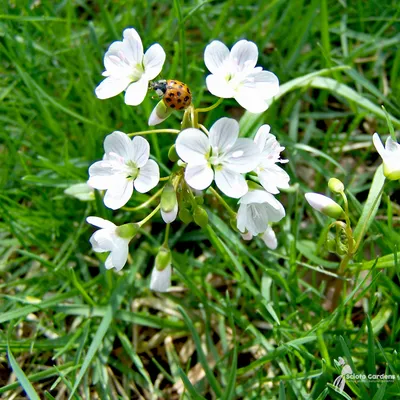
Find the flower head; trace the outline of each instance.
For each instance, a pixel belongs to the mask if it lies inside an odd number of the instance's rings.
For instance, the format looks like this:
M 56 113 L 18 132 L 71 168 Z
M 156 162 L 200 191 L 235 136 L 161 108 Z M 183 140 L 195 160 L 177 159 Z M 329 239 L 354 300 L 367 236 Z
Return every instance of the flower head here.
M 105 70 L 102 75 L 106 77 L 96 88 L 95 93 L 99 99 L 106 99 L 117 95 L 126 89 L 125 103 L 134 106 L 139 105 L 145 98 L 149 85 L 149 81 L 153 79 L 160 73 L 166 57 L 164 50 L 159 44 L 153 44 L 144 55 L 142 42 L 140 37 L 134 28 L 124 29 L 123 36 L 123 41 L 117 41 L 112 43 L 109 48 L 104 57 L 104 62 Z
M 288 160 L 280 158 L 280 154 L 285 148 L 281 146 L 274 135 L 270 134 L 270 125 L 263 125 L 258 130 L 254 140 L 258 147 L 261 153 L 261 159 L 259 164 L 255 171 L 259 178 L 260 182 L 264 189 L 270 193 L 275 194 L 279 194 L 279 188 L 282 189 L 289 188 L 289 182 L 290 178 L 288 174 L 280 167 L 275 163 L 287 163 Z
M 374 133 L 373 138 L 373 142 L 376 149 L 383 161 L 383 169 L 385 177 L 391 180 L 400 180 L 400 144 L 396 142 L 389 136 L 387 139 L 384 147 L 378 133 Z
M 94 251 L 99 253 L 104 252 L 110 252 L 110 253 L 105 262 L 106 269 L 110 269 L 115 268 L 118 272 L 123 268 L 126 263 L 128 255 L 128 246 L 130 241 L 134 236 L 136 234 L 137 228 L 134 224 L 126 224 L 119 227 L 107 220 L 97 217 L 91 217 L 93 216 L 87 218 L 87 222 L 94 226 L 101 228 L 93 234 L 90 239 L 90 242 Z
M 104 145 L 105 154 L 103 160 L 96 162 L 90 166 L 88 184 L 96 189 L 107 191 L 104 198 L 104 204 L 111 209 L 117 209 L 125 205 L 132 195 L 134 187 L 139 193 L 144 193 L 155 187 L 159 181 L 159 167 L 155 161 L 149 160 L 150 148 L 148 141 L 142 137 L 136 136 L 132 140 L 123 132 L 116 131 L 105 138 Z
M 330 198 L 321 194 L 315 193 L 305 193 L 305 197 L 307 201 L 310 205 L 312 207 L 316 210 L 330 217 L 335 219 L 339 219 L 343 217 L 344 213 L 343 209 L 340 205 Z
M 209 137 L 198 129 L 190 128 L 181 132 L 176 141 L 176 150 L 180 158 L 187 163 L 185 171 L 185 181 L 193 188 L 199 190 L 206 189 L 212 182 L 215 179 L 216 184 L 221 191 L 228 196 L 234 198 L 238 198 L 244 195 L 248 191 L 248 187 L 245 179 L 242 174 L 251 171 L 258 165 L 260 154 L 258 149 L 252 140 L 243 138 L 238 138 L 239 132 L 239 124 L 234 119 L 226 118 L 222 118 L 214 123 L 209 132 Z
M 207 67 L 211 73 L 206 79 L 207 88 L 213 95 L 224 98 L 235 98 L 238 103 L 244 108 L 253 113 L 260 113 L 265 111 L 269 105 L 267 101 L 279 93 L 279 82 L 277 77 L 272 73 L 256 66 L 258 58 L 258 50 L 255 43 L 245 40 L 241 40 L 234 45 L 230 52 L 225 44 L 219 41 L 213 41 L 205 48 L 204 60 Z
M 263 190 L 256 189 L 258 190 L 251 190 L 238 201 L 240 205 L 237 216 L 237 227 L 241 233 L 245 233 L 247 230 L 251 235 L 255 236 L 261 233 L 265 233 L 269 227 L 269 222 L 279 222 L 285 215 L 285 210 L 281 203 L 271 194 Z

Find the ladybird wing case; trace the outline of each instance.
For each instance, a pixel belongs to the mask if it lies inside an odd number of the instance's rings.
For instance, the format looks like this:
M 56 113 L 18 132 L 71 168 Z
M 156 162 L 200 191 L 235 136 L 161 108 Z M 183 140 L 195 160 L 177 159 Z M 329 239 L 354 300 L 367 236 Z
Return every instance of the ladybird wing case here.
M 172 109 L 181 110 L 188 108 L 191 103 L 192 98 L 190 90 L 186 84 L 182 82 L 175 80 L 168 80 L 166 86 L 166 91 L 163 98 L 166 105 Z

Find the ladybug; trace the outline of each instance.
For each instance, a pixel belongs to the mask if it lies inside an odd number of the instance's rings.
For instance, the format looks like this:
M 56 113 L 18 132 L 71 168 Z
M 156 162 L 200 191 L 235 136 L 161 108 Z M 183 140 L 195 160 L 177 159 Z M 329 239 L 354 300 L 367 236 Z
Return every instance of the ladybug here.
M 171 109 L 182 110 L 188 108 L 191 103 L 192 99 L 192 95 L 190 90 L 188 86 L 184 83 L 177 80 L 161 80 L 154 82 L 150 82 L 150 89 L 154 89 L 158 96 L 163 98 L 163 101 L 166 106 Z

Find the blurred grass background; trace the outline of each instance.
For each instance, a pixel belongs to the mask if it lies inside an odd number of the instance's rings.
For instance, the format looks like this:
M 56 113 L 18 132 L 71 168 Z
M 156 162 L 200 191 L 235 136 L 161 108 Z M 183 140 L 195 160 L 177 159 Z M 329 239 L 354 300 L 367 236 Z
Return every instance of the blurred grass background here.
M 394 256 L 385 268 L 354 269 L 353 281 L 334 313 L 327 311 L 327 295 L 334 279 L 339 259 L 328 255 L 320 238 L 330 222 L 304 205 L 304 191 L 326 192 L 327 180 L 334 175 L 346 184 L 356 222 L 380 159 L 372 146 L 371 135 L 376 131 L 385 136 L 389 131 L 380 105 L 385 106 L 397 131 L 400 126 L 400 9 L 397 1 L 334 0 L 210 1 L 120 1 L 48 0 L 22 1 L 13 0 L 0 2 L 0 168 L 0 325 L 0 398 L 93 399 L 261 398 L 270 399 L 337 398 L 392 399 L 400 393 L 400 383 L 349 383 L 344 395 L 329 386 L 340 372 L 333 360 L 346 356 L 353 370 L 364 373 L 399 373 L 399 266 Z M 220 116 L 241 117 L 242 135 L 252 137 L 260 124 L 268 123 L 284 147 L 293 190 L 280 196 L 288 215 L 276 228 L 280 247 L 272 253 L 258 239 L 246 244 L 230 228 L 224 211 L 209 197 L 208 202 L 219 215 L 210 214 L 211 226 L 204 230 L 173 223 L 174 291 L 164 295 L 152 294 L 147 287 L 157 248 L 162 242 L 163 224 L 159 216 L 131 245 L 132 258 L 121 274 L 106 272 L 100 259 L 91 251 L 88 239 L 93 230 L 84 223 L 88 214 L 111 218 L 117 223 L 141 219 L 146 213 L 114 213 L 104 207 L 101 201 L 82 202 L 64 194 L 66 187 L 87 180 L 87 167 L 103 155 L 103 138 L 114 130 L 133 132 L 147 129 L 147 119 L 156 102 L 150 95 L 140 107 L 125 106 L 122 95 L 102 102 L 95 97 L 94 89 L 101 80 L 103 55 L 111 42 L 121 39 L 125 27 L 136 27 L 146 48 L 158 41 L 168 54 L 161 78 L 181 79 L 191 87 L 196 107 L 216 101 L 205 89 L 204 47 L 216 38 L 231 46 L 242 37 L 255 42 L 260 50 L 259 63 L 291 87 L 261 117 L 244 114 L 233 100 L 224 101 L 223 106 L 208 114 L 204 123 L 208 127 Z M 358 261 L 397 253 L 399 242 L 399 183 L 390 183 L 382 199 L 381 210 L 371 227 Z M 165 164 L 163 175 L 170 166 L 166 155 L 174 137 L 151 135 L 152 154 Z M 293 86 L 293 80 L 327 68 L 321 81 L 306 79 Z M 167 120 L 162 127 L 179 127 L 179 114 Z M 132 205 L 140 204 L 147 195 L 133 197 Z

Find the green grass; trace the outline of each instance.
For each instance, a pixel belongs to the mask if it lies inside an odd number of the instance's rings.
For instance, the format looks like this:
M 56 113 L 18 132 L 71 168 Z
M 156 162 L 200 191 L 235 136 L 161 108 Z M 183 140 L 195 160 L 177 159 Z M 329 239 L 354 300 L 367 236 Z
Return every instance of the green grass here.
M 389 135 L 383 104 L 397 133 L 400 128 L 400 9 L 396 1 L 271 0 L 267 1 L 103 1 L 66 0 L 62 2 L 45 0 L 26 2 L 12 1 L 0 3 L 0 269 L 0 398 L 87 399 L 178 399 L 309 399 L 393 399 L 400 393 L 400 383 L 347 382 L 345 395 L 331 385 L 340 372 L 334 361 L 343 356 L 356 373 L 400 374 L 399 335 L 400 268 L 399 263 L 399 182 L 386 182 L 379 208 L 371 204 L 383 181 L 375 173 L 381 161 L 370 140 L 374 132 Z M 202 229 L 177 222 L 172 225 L 170 244 L 173 251 L 174 290 L 162 296 L 147 289 L 156 251 L 163 241 L 164 225 L 158 214 L 131 245 L 131 259 L 120 274 L 108 271 L 87 242 L 93 230 L 84 221 L 89 214 L 111 219 L 118 224 L 144 219 L 147 211 L 111 213 L 100 201 L 82 202 L 63 193 L 70 185 L 86 181 L 88 166 L 103 155 L 103 138 L 114 130 L 133 132 L 147 129 L 147 119 L 156 102 L 150 95 L 140 107 L 125 106 L 122 95 L 102 102 L 95 97 L 94 89 L 101 80 L 103 52 L 131 25 L 140 32 L 145 48 L 158 41 L 168 53 L 162 77 L 180 79 L 190 85 L 196 106 L 208 106 L 216 100 L 205 89 L 204 47 L 215 38 L 230 46 L 243 37 L 256 43 L 260 51 L 259 64 L 276 73 L 282 84 L 281 93 L 261 117 L 242 112 L 234 100 L 228 100 L 201 121 L 207 128 L 222 115 L 240 119 L 242 136 L 253 136 L 260 125 L 267 122 L 284 147 L 292 188 L 280 196 L 288 216 L 273 228 L 278 232 L 279 248 L 270 252 L 260 240 L 244 242 L 231 230 L 226 213 L 209 195 L 206 202 L 212 210 L 209 227 Z M 343 180 L 350 203 L 352 224 L 359 238 L 365 221 L 370 224 L 359 251 L 349 268 L 348 277 L 334 311 L 327 311 L 329 290 L 338 282 L 339 258 L 326 250 L 322 239 L 331 221 L 305 204 L 304 193 L 310 190 L 327 194 L 327 180 L 334 176 Z M 152 154 L 169 168 L 167 152 L 174 139 L 171 135 L 150 135 Z M 161 126 L 178 129 L 179 119 L 173 116 Z M 147 194 L 133 197 L 132 206 L 147 200 Z

